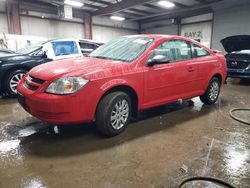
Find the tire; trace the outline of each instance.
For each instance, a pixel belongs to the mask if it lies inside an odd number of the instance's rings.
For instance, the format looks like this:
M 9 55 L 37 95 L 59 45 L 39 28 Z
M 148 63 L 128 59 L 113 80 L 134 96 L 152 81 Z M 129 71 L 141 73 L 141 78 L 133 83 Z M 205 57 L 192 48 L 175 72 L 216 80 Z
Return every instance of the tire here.
M 16 88 L 17 84 L 20 80 L 27 72 L 26 70 L 16 70 L 14 71 L 13 71 L 6 76 L 4 83 L 4 90 L 6 91 L 3 91 L 9 95 L 14 96 L 16 96 L 17 93 Z
M 131 100 L 129 96 L 126 93 L 122 92 L 115 92 L 107 95 L 101 100 L 97 108 L 96 115 L 96 123 L 98 131 L 104 135 L 109 137 L 118 135 L 119 134 L 125 130 L 130 120 L 131 116 Z M 119 107 L 121 108 L 116 108 Z
M 207 89 L 204 95 L 200 96 L 200 100 L 205 104 L 209 105 L 214 104 L 217 100 L 219 96 L 220 92 L 220 88 L 221 84 L 218 78 L 217 77 L 213 77 L 210 81 Z

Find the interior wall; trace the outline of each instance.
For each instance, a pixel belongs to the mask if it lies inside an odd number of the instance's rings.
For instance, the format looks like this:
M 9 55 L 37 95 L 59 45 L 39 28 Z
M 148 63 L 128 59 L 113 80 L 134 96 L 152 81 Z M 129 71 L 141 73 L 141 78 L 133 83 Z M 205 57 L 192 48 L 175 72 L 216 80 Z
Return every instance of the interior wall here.
M 174 35 L 178 35 L 178 25 L 171 24 L 173 25 L 162 26 L 164 27 L 159 27 L 149 28 L 143 31 L 143 33 L 154 34 L 161 34 Z
M 240 5 L 225 9 L 221 10 L 214 11 L 213 37 L 212 40 L 212 48 L 224 51 L 224 49 L 220 42 L 220 40 L 226 37 L 234 35 L 240 35 L 245 34 L 250 35 L 250 4 L 243 4 L 245 5 Z
M 50 38 L 63 38 L 67 37 L 78 38 L 84 38 L 84 23 L 73 23 L 62 21 L 37 18 L 24 16 L 21 16 L 21 20 L 22 34 L 25 35 L 40 36 Z M 106 42 L 117 37 L 125 35 L 137 34 L 136 25 L 132 23 L 124 23 L 124 26 L 120 23 L 107 23 L 106 19 L 102 19 L 103 23 L 102 22 L 103 26 L 95 25 L 95 24 L 99 24 L 100 20 L 94 18 L 93 29 L 92 28 L 93 36 L 93 40 L 101 42 Z M 106 24 L 111 26 L 104 26 Z
M 178 25 L 172 23 L 172 20 L 168 19 L 170 20 L 159 21 L 157 22 L 145 23 L 141 25 L 142 29 L 142 33 L 151 34 L 159 34 L 174 35 L 178 35 Z
M 84 25 L 81 23 L 73 23 L 62 21 L 45 19 L 30 17 L 25 16 L 21 16 L 21 23 L 22 35 L 38 36 L 50 38 L 50 39 L 55 38 L 84 38 Z
M 7 34 L 8 33 L 8 29 L 7 18 L 6 14 L 4 14 L 0 13 L 0 33 L 6 33 Z
M 93 31 L 92 29 L 93 35 L 93 40 L 94 40 L 101 42 L 105 42 L 103 43 L 110 41 L 108 40 L 114 39 L 121 36 L 127 35 L 138 34 L 138 32 L 134 30 L 124 29 L 110 27 L 100 26 L 93 25 Z

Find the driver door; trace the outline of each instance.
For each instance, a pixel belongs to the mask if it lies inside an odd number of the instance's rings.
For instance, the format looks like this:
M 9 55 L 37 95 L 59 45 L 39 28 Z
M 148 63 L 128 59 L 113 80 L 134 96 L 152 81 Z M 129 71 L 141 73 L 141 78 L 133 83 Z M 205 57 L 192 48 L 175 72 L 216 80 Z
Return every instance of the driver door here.
M 191 76 L 188 69 L 191 58 L 191 46 L 188 42 L 181 40 L 167 40 L 159 45 L 154 51 L 154 53 L 168 57 L 169 61 L 168 63 L 159 64 L 149 67 L 147 67 L 147 71 L 145 73 L 144 103 L 146 108 L 155 106 L 178 100 L 183 98 L 186 94 L 187 90 L 187 86 L 190 82 L 189 81 L 193 79 L 196 75 L 195 71 L 193 71 Z

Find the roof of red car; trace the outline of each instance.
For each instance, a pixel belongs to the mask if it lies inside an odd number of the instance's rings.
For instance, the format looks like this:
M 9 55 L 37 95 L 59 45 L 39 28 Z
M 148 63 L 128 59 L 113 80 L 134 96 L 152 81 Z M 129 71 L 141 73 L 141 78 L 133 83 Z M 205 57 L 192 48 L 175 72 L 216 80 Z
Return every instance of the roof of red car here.
M 160 38 L 168 38 L 172 37 L 185 38 L 185 37 L 175 35 L 171 35 L 157 34 L 140 34 L 138 35 L 128 35 L 128 37 L 131 36 L 131 37 L 134 36 L 134 37 L 138 36 L 139 38 L 139 36 L 144 37 L 155 38 L 159 39 Z

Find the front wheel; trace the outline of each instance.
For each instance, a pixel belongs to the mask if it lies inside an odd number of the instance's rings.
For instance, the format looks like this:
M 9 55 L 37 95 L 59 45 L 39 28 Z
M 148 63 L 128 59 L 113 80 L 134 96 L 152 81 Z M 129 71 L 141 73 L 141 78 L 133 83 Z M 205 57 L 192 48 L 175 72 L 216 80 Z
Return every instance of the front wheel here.
M 221 84 L 218 78 L 217 77 L 213 77 L 210 81 L 210 82 L 206 91 L 204 95 L 200 96 L 200 100 L 205 104 L 206 104 L 210 105 L 215 103 L 217 100 L 219 96 L 220 92 L 220 86 Z
M 125 130 L 130 120 L 131 116 L 131 102 L 130 98 L 126 93 L 122 92 L 115 92 L 107 95 L 101 100 L 97 108 L 96 115 L 96 121 L 97 129 L 103 134 L 107 136 L 114 136 L 119 134 Z
M 5 78 L 5 91 L 7 94 L 15 96 L 17 93 L 17 87 L 18 83 L 27 72 L 26 70 L 16 70 L 12 72 Z

